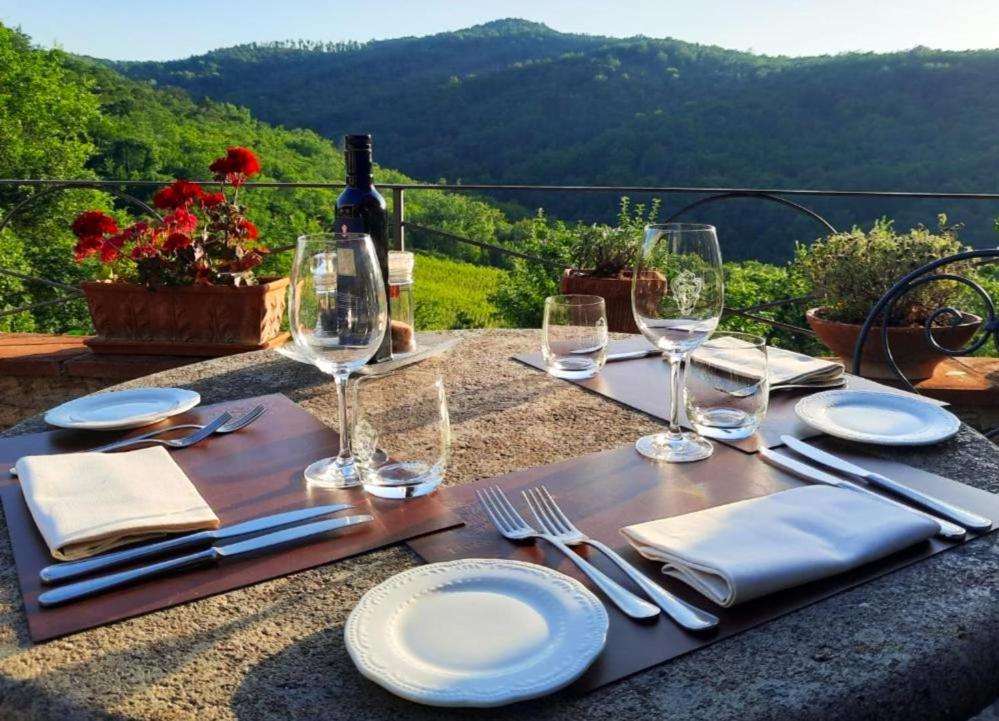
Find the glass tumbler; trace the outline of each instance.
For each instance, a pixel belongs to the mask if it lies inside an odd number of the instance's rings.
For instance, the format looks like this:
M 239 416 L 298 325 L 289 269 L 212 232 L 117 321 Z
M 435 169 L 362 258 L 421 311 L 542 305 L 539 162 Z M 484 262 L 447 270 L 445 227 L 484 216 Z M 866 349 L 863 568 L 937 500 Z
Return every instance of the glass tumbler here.
M 542 354 L 547 372 L 557 377 L 573 380 L 589 378 L 597 374 L 606 362 L 608 335 L 605 304 L 603 297 L 588 295 L 558 295 L 546 298 L 544 310 Z
M 444 478 L 450 458 L 451 436 L 449 416 L 443 379 L 439 376 L 408 373 L 401 379 L 370 377 L 361 378 L 354 383 L 353 451 L 363 487 L 369 493 L 380 498 L 403 499 L 426 495 L 438 487 Z
M 745 439 L 757 431 L 767 412 L 769 387 L 766 340 L 760 336 L 734 332 L 717 332 L 687 357 L 684 378 L 684 402 L 688 422 L 700 435 L 720 439 Z

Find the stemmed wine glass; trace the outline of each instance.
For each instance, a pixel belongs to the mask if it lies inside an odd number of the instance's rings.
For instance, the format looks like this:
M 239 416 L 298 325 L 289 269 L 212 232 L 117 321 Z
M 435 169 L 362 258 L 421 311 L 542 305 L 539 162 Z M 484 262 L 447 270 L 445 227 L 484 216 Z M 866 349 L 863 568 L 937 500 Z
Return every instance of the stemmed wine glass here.
M 345 488 L 360 485 L 360 480 L 351 451 L 346 390 L 349 376 L 374 356 L 387 329 L 388 313 L 383 279 L 371 237 L 362 233 L 323 233 L 298 238 L 292 273 L 289 307 L 290 326 L 295 343 L 301 354 L 320 370 L 334 377 L 339 411 L 339 455 L 313 462 L 305 469 L 305 477 L 311 485 L 328 488 Z
M 635 321 L 642 334 L 667 357 L 670 368 L 668 428 L 666 432 L 644 436 L 636 441 L 636 449 L 643 455 L 658 461 L 686 462 L 708 458 L 713 451 L 712 443 L 694 433 L 681 432 L 679 424 L 681 364 L 688 353 L 703 343 L 717 327 L 723 309 L 724 283 L 721 256 L 715 228 L 709 225 L 677 223 L 646 226 L 643 244 L 639 252 L 632 284 L 632 304 Z

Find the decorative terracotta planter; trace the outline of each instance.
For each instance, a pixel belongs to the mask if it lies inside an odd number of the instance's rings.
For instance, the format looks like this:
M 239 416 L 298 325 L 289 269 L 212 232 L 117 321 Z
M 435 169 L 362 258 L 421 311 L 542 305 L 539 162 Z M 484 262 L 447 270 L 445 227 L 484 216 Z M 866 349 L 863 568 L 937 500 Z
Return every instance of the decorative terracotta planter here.
M 911 327 L 888 327 L 889 344 L 894 358 L 902 373 L 911 381 L 930 377 L 938 364 L 946 358 L 929 344 L 923 326 Z M 863 324 L 850 324 L 827 320 L 821 317 L 825 308 L 812 308 L 806 312 L 806 320 L 822 342 L 845 362 L 847 369 L 851 370 L 854 350 Z M 866 377 L 884 379 L 895 379 L 883 350 L 880 326 L 876 325 L 870 331 L 862 353 L 861 374 Z M 965 346 L 981 326 L 982 318 L 965 312 L 963 322 L 954 326 L 943 326 L 933 328 L 933 337 L 942 347 L 957 349 Z
M 91 282 L 81 283 L 98 336 L 85 341 L 95 352 L 205 356 L 224 355 L 261 349 L 280 344 L 288 337 L 279 330 L 285 309 L 289 278 L 265 278 L 256 286 L 205 286 L 149 289 L 140 285 L 127 283 Z
M 636 334 L 640 332 L 635 323 L 631 300 L 631 291 L 633 271 L 623 271 L 616 277 L 597 277 L 589 275 L 584 271 L 566 269 L 560 281 L 560 292 L 564 294 L 579 294 L 601 296 L 605 301 L 609 331 Z M 665 279 L 663 279 L 663 291 L 665 294 Z

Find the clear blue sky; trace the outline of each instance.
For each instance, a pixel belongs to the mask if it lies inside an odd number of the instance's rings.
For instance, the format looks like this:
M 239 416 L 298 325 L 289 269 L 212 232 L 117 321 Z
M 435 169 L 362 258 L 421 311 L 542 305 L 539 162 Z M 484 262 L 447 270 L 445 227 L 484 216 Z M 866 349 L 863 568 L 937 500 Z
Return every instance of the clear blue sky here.
M 516 17 L 543 22 L 557 30 L 625 37 L 639 34 L 679 39 L 768 54 L 809 55 L 858 50 L 889 51 L 921 45 L 946 49 L 999 48 L 999 0 L 644 0 L 378 0 L 368 3 L 337 0 L 238 0 L 234 2 L 205 0 L 0 0 L 0 23 L 20 27 L 42 46 L 58 45 L 71 52 L 115 59 L 174 59 L 244 42 L 289 39 L 334 40 L 367 40 L 426 34 L 463 28 L 497 18 Z

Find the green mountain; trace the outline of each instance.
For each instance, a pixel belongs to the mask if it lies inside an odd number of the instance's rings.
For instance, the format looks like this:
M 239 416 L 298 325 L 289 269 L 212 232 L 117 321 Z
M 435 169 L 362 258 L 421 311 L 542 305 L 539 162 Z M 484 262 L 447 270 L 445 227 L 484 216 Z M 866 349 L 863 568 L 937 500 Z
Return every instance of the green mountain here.
M 246 106 L 266 122 L 311 129 L 334 140 L 350 130 L 374 132 L 378 159 L 415 177 L 474 183 L 595 184 L 982 192 L 993 190 L 999 151 L 992 128 L 999 113 L 999 51 L 945 52 L 921 48 L 893 54 L 856 53 L 808 58 L 767 57 L 667 39 L 640 37 L 624 39 L 568 34 L 522 20 L 500 20 L 457 32 L 364 43 L 331 44 L 296 42 L 244 45 L 172 62 L 111 63 L 129 77 L 187 89 L 191 94 Z M 786 210 L 755 201 L 738 201 L 706 209 L 691 218 L 718 222 L 729 257 L 786 258 L 794 239 L 812 240 L 822 228 Z M 978 245 L 995 245 L 992 219 L 998 208 L 983 203 L 839 199 L 806 201 L 838 227 L 867 224 L 880 215 L 895 217 L 900 225 L 933 224 L 939 211 L 966 225 L 965 237 Z M 610 195 L 521 195 L 496 197 L 547 208 L 566 218 L 609 220 L 618 199 Z M 666 212 L 675 211 L 694 198 L 676 195 L 665 199 Z

